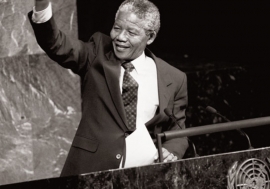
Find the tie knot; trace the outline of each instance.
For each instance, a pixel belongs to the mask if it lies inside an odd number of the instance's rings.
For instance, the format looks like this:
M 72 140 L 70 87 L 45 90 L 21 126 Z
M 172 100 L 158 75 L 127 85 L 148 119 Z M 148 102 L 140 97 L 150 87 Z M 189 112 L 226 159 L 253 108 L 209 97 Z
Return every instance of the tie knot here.
M 122 65 L 124 68 L 125 69 L 129 72 L 131 72 L 134 68 L 133 64 L 130 62 L 125 62 L 127 63 L 123 63 Z

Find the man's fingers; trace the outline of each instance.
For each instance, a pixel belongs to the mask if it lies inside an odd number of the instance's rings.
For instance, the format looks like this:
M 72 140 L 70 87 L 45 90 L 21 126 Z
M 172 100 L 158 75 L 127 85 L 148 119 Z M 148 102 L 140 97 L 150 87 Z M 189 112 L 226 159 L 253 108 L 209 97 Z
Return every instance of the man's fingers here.
M 163 162 L 175 161 L 178 160 L 178 157 L 174 155 L 175 154 L 169 152 L 167 149 L 163 148 L 162 147 Z M 155 162 L 159 162 L 158 155 L 158 153 L 157 153 L 154 158 L 155 160 Z
M 170 152 L 166 158 L 164 158 L 164 162 L 172 161 L 173 160 L 175 156 L 171 153 Z
M 175 157 L 171 160 L 174 161 L 178 160 L 178 157 L 177 156 L 173 156 Z
M 171 153 L 164 159 L 164 162 L 174 161 L 178 160 L 178 157 Z
M 163 158 L 166 159 L 170 154 L 170 153 L 167 149 L 163 148 L 162 147 Z

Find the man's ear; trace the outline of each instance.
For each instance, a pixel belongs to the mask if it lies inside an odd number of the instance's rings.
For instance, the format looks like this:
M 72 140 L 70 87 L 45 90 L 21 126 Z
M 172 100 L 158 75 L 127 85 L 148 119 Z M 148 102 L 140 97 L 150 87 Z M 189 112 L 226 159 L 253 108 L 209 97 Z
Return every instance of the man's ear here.
M 152 42 L 153 44 L 153 42 L 155 39 L 157 35 L 158 34 L 154 31 L 151 32 L 151 34 L 150 32 L 148 36 L 149 38 L 147 42 L 147 45 L 150 45 Z

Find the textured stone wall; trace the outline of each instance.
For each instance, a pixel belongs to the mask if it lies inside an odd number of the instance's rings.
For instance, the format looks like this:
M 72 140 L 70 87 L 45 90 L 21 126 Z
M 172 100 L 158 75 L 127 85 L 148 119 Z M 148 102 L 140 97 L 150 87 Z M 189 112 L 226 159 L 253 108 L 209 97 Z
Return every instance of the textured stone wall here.
M 80 118 L 80 84 L 79 77 L 75 75 L 70 71 L 62 68 L 48 58 L 40 48 L 37 43 L 28 19 L 27 14 L 33 7 L 34 0 L 0 0 L 0 185 L 19 182 L 59 176 L 68 152 Z M 69 35 L 77 38 L 77 19 L 76 0 L 53 0 L 53 11 L 59 27 Z

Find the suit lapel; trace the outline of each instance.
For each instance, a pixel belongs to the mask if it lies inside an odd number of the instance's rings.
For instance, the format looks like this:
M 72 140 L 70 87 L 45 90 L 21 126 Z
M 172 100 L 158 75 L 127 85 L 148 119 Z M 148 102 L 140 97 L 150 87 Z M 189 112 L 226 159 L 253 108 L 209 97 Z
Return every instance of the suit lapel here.
M 157 74 L 158 82 L 159 100 L 159 107 L 160 112 L 158 112 L 163 114 L 164 109 L 167 107 L 169 99 L 169 95 L 168 86 L 171 85 L 171 79 L 169 74 L 167 74 L 167 72 L 166 68 L 162 67 L 159 61 L 155 61 L 157 62 Z
M 127 130 L 126 124 L 127 125 L 125 112 L 124 109 L 124 105 L 123 107 L 121 92 L 120 93 L 119 79 L 121 68 L 121 62 L 115 58 L 114 54 L 111 51 L 106 54 L 108 61 L 105 61 L 103 64 L 104 71 L 106 80 L 110 93 L 111 97 L 119 115 L 121 119 L 121 120 L 119 123 L 122 128 L 124 131 Z
M 167 117 L 164 112 L 168 104 L 170 96 L 168 88 L 172 83 L 172 80 L 169 74 L 168 75 L 168 71 L 160 59 L 156 57 L 150 51 L 146 49 L 146 54 L 152 58 L 156 64 L 157 70 L 158 91 L 159 95 L 159 107 L 157 111 L 155 116 L 150 120 L 146 123 L 146 126 L 154 125 L 162 120 Z

